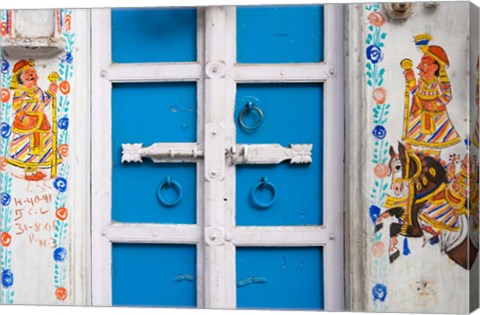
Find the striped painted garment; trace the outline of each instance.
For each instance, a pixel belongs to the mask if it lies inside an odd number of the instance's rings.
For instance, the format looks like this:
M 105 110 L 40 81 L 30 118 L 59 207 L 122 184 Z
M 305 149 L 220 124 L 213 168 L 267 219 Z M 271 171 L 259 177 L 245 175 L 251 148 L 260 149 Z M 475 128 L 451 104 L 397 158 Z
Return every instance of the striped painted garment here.
M 417 85 L 414 85 L 411 90 L 413 96 L 407 128 L 408 132 L 405 141 L 413 145 L 430 148 L 442 149 L 454 145 L 462 140 L 453 125 L 447 111 L 446 106 L 451 101 L 451 88 L 449 82 L 440 82 L 437 78 L 431 83 L 427 83 L 420 79 Z M 427 104 L 436 109 L 426 108 Z
M 29 91 L 21 87 L 14 92 L 13 102 L 13 106 L 15 110 L 15 118 L 13 123 L 9 154 L 7 160 L 8 163 L 23 168 L 49 168 L 52 164 L 52 132 L 50 124 L 44 111 L 46 104 L 50 102 L 50 97 L 37 87 L 34 91 Z

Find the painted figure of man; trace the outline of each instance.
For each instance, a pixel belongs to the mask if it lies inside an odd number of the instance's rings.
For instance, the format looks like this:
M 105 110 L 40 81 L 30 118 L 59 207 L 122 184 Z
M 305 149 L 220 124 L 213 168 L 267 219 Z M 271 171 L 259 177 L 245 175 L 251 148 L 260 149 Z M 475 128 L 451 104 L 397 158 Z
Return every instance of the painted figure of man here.
M 406 87 L 411 95 L 411 106 L 409 106 L 410 97 L 406 94 L 406 110 L 404 132 L 404 140 L 411 145 L 417 146 L 430 151 L 438 156 L 441 149 L 451 146 L 461 141 L 460 137 L 453 125 L 447 111 L 447 105 L 452 100 L 451 84 L 446 69 L 449 65 L 449 60 L 447 54 L 441 47 L 428 44 L 432 37 L 427 34 L 422 34 L 415 37 L 416 44 L 424 54 L 417 66 L 419 78 L 417 82 L 414 71 L 410 60 L 406 59 L 402 60 L 402 65 L 406 82 Z
M 14 119 L 12 127 L 12 137 L 7 161 L 9 164 L 25 169 L 25 180 L 35 181 L 42 180 L 48 176 L 39 169 L 50 169 L 52 166 L 53 153 L 52 146 L 52 130 L 51 125 L 45 113 L 45 109 L 50 103 L 56 93 L 58 88 L 56 84 L 51 83 L 48 92 L 43 92 L 37 83 L 38 77 L 33 60 L 20 60 L 14 65 L 11 83 L 10 87 L 13 91 L 13 97 Z M 55 159 L 58 164 L 60 159 Z

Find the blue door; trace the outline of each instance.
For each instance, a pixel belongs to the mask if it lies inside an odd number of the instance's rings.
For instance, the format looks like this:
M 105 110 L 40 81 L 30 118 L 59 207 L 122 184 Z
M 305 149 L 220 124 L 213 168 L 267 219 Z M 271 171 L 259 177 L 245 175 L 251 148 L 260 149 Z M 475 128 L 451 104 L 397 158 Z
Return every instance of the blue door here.
M 195 225 L 197 216 L 196 195 L 196 163 L 153 163 L 149 158 L 140 164 L 122 164 L 122 143 L 141 143 L 146 147 L 158 142 L 197 143 L 197 82 L 129 82 L 112 84 L 111 100 L 112 124 L 112 197 L 111 218 L 112 222 L 135 224 L 178 224 Z M 112 304 L 122 306 L 196 307 L 197 303 L 196 276 L 197 263 L 196 246 L 191 244 L 159 244 L 117 243 L 112 244 Z M 112 63 L 120 65 L 173 62 L 195 62 L 197 58 L 197 13 L 195 9 L 119 9 L 111 11 Z
M 108 294 L 99 293 L 104 303 L 122 306 L 192 307 L 307 310 L 340 309 L 329 305 L 341 305 L 341 289 L 330 286 L 340 279 L 343 265 L 341 229 L 340 211 L 324 207 L 336 193 L 326 194 L 336 183 L 326 181 L 326 166 L 332 160 L 324 150 L 329 144 L 325 124 L 334 110 L 330 110 L 334 84 L 333 65 L 327 61 L 332 54 L 325 45 L 326 13 L 324 6 L 304 6 L 126 9 L 111 9 L 110 49 L 106 73 L 99 82 L 107 82 L 111 130 L 97 136 L 110 144 L 106 154 L 97 156 L 111 166 L 111 190 L 105 193 L 111 199 L 109 217 L 93 227 L 101 236 L 108 257 L 99 252 L 93 254 L 109 273 L 97 273 L 111 288 Z
M 321 226 L 323 222 L 323 102 L 324 90 L 321 82 L 303 83 L 262 82 L 237 84 L 235 103 L 236 139 L 238 144 L 279 144 L 284 147 L 294 144 L 312 144 L 310 164 L 291 164 L 287 161 L 276 165 L 237 165 L 236 176 L 236 226 L 271 228 L 281 227 Z M 278 239 L 275 247 L 238 247 L 236 253 L 237 307 L 253 309 L 324 309 L 323 252 L 322 247 L 282 247 L 282 239 Z M 245 64 L 321 63 L 324 59 L 324 14 L 322 6 L 290 6 L 286 7 L 237 7 L 237 62 Z

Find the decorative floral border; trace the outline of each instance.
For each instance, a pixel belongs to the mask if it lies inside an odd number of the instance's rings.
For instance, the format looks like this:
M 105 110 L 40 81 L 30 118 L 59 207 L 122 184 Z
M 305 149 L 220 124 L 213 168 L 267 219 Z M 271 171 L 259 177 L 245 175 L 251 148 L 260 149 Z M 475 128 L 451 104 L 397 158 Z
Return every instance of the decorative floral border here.
M 374 308 L 376 311 L 386 311 L 386 306 L 384 302 L 387 296 L 387 288 L 386 283 L 388 262 L 385 257 L 386 252 L 384 243 L 382 241 L 382 232 L 375 232 L 376 220 L 380 214 L 385 201 L 388 184 L 386 178 L 389 172 L 388 164 L 388 154 L 389 142 L 385 139 L 388 131 L 385 127 L 390 110 L 390 104 L 386 103 L 387 99 L 387 90 L 383 88 L 385 69 L 381 66 L 384 56 L 383 48 L 387 33 L 382 31 L 382 27 L 385 23 L 385 18 L 381 12 L 379 12 L 380 4 L 368 4 L 363 7 L 368 14 L 368 32 L 365 40 L 366 48 L 366 81 L 371 98 L 367 100 L 368 104 L 371 109 L 373 126 L 371 134 L 371 140 L 373 151 L 371 158 L 374 176 L 372 180 L 372 188 L 370 194 L 370 199 L 369 216 L 372 222 L 372 234 L 370 240 L 370 245 L 373 259 L 371 273 L 371 290 Z
M 62 303 L 67 300 L 68 275 L 67 252 L 69 232 L 68 211 L 65 206 L 67 201 L 67 180 L 70 170 L 70 165 L 67 158 L 69 153 L 69 114 L 71 102 L 69 96 L 71 91 L 70 84 L 74 73 L 73 58 L 75 35 L 71 28 L 72 10 L 59 9 L 55 11 L 56 17 L 57 32 L 63 40 L 65 52 L 60 59 L 58 70 L 60 78 L 57 100 L 58 153 L 62 156 L 63 162 L 59 167 L 58 176 L 53 182 L 53 186 L 56 190 L 55 201 L 55 226 L 53 233 L 54 251 L 53 249 L 55 298 Z M 12 117 L 9 85 L 12 75 L 10 71 L 10 63 L 0 54 L 1 87 L 0 94 L 1 99 L 0 150 L 0 184 L 1 191 L 0 200 L 1 210 L 0 214 L 1 222 L 0 238 L 1 250 L 0 254 L 1 268 L 1 304 L 14 304 L 14 276 L 12 270 L 12 252 L 10 246 L 12 239 L 10 232 L 12 227 L 12 210 L 10 206 L 12 186 L 12 177 L 6 170 L 5 157 L 8 153 L 9 141 L 11 130 L 10 126 Z M 2 10 L 0 16 L 1 36 L 4 38 L 12 36 L 12 10 Z
M 66 10 L 62 9 L 57 11 L 57 28 L 61 33 L 64 44 L 65 53 L 60 59 L 58 70 L 60 77 L 57 110 L 58 142 L 58 152 L 63 157 L 63 162 L 60 166 L 57 178 L 53 181 L 53 185 L 57 192 L 55 199 L 55 225 L 53 239 L 55 248 L 53 252 L 54 266 L 54 276 L 55 296 L 58 301 L 66 301 L 70 293 L 65 289 L 68 285 L 67 280 L 68 269 L 67 260 L 68 254 L 67 250 L 69 239 L 68 240 L 69 212 L 66 207 L 68 182 L 67 179 L 70 172 L 70 164 L 67 158 L 69 154 L 69 140 L 70 136 L 69 129 L 69 114 L 71 102 L 69 97 L 70 89 L 70 83 L 74 74 L 73 57 L 75 38 L 75 34 L 71 30 L 71 22 L 72 10 Z
M 1 11 L 0 20 L 0 35 L 4 38 L 11 37 L 12 35 L 12 10 L 3 10 Z
M 9 86 L 12 76 L 9 63 L 0 52 L 0 64 L 1 80 L 0 99 L 1 103 L 0 146 L 0 177 L 1 199 L 0 203 L 1 209 L 1 232 L 0 236 L 1 254 L 0 260 L 1 262 L 1 291 L 0 304 L 13 304 L 15 295 L 14 284 L 14 275 L 12 269 L 12 250 L 10 246 L 13 240 L 11 231 L 12 225 L 13 210 L 10 205 L 11 201 L 12 185 L 12 176 L 6 170 L 6 162 L 5 157 L 8 153 L 8 149 L 10 144 L 11 124 L 12 117 L 11 113 L 12 109 Z M 2 21 L 6 14 L 2 10 Z

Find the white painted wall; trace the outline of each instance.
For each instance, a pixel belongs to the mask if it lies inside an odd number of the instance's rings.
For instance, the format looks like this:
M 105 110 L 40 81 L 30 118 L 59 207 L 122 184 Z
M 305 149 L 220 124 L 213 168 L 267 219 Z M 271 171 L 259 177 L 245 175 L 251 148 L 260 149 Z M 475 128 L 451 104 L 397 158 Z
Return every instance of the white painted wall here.
M 11 220 L 9 233 L 13 239 L 8 247 L 2 246 L 2 263 L 10 258 L 9 268 L 14 274 L 14 284 L 8 288 L 2 287 L 2 295 L 1 304 L 73 305 L 85 305 L 90 301 L 86 290 L 89 284 L 89 228 L 90 204 L 89 200 L 90 188 L 89 182 L 90 170 L 89 162 L 90 142 L 90 77 L 89 73 L 90 69 L 90 14 L 88 10 L 77 9 L 64 11 L 64 17 L 70 14 L 70 25 L 64 24 L 61 32 L 68 32 L 71 36 L 70 48 L 73 58 L 69 65 L 70 71 L 69 81 L 71 89 L 69 94 L 57 93 L 58 103 L 61 97 L 70 102 L 68 112 L 59 112 L 58 120 L 65 115 L 69 117 L 68 138 L 68 156 L 63 157 L 63 163 L 59 165 L 59 175 L 65 175 L 68 184 L 66 193 L 60 194 L 53 186 L 53 179 L 36 182 L 31 182 L 22 178 L 24 174 L 22 169 L 9 165 L 2 172 L 12 177 L 12 186 L 9 192 L 12 198 L 10 205 L 1 209 L 3 214 L 9 213 Z M 55 268 L 53 237 L 55 229 L 56 210 L 58 205 L 64 206 L 68 211 L 68 217 L 64 222 L 68 224 L 64 226 L 66 235 L 61 246 L 67 250 L 66 260 L 57 264 L 59 269 Z M 38 85 L 46 92 L 49 84 L 47 77 L 53 70 L 59 72 L 59 65 L 66 52 L 47 59 L 35 57 L 35 67 L 39 76 Z M 27 30 L 34 29 L 35 25 L 29 24 L 28 14 L 21 14 L 17 30 L 25 30 L 24 35 L 28 34 Z M 10 64 L 9 71 L 3 74 L 3 78 L 11 74 L 14 65 L 20 59 L 13 56 L 5 56 L 5 60 Z M 58 286 L 65 287 L 67 294 L 64 299 L 55 294 Z M 11 110 L 9 114 L 2 117 L 4 122 L 11 124 L 14 115 Z M 45 112 L 52 125 L 51 105 Z M 9 80 L 2 80 L 2 88 L 9 88 Z M 57 30 L 57 25 L 53 24 L 49 28 Z M 57 34 L 64 42 L 65 35 Z M 39 197 L 38 202 L 28 202 Z M 38 35 L 36 30 L 29 34 Z M 2 191 L 8 189 L 2 184 Z M 54 24 L 55 20 L 46 19 Z M 55 9 L 50 13 L 55 16 Z M 57 271 L 59 279 L 55 280 Z M 14 25 L 16 21 L 13 13 Z M 21 59 L 28 59 L 27 55 Z M 63 23 L 68 23 L 64 18 Z
M 348 44 L 349 85 L 347 112 L 352 111 L 347 120 L 358 119 L 349 129 L 347 139 L 347 161 L 350 165 L 347 169 L 347 174 L 360 176 L 351 180 L 354 187 L 362 186 L 358 192 L 347 189 L 350 200 L 347 204 L 350 220 L 354 221 L 360 215 L 361 221 L 349 222 L 349 227 L 363 252 L 350 249 L 350 266 L 353 273 L 349 278 L 352 295 L 349 301 L 353 310 L 393 312 L 416 312 L 464 313 L 469 311 L 469 272 L 458 266 L 441 252 L 438 245 L 423 245 L 424 238 L 408 238 L 408 245 L 411 252 L 408 256 L 402 255 L 391 264 L 388 259 L 389 225 L 393 220 L 384 222 L 384 228 L 376 235 L 369 215 L 370 195 L 378 178 L 374 173 L 372 160 L 375 138 L 371 135 L 374 128 L 372 88 L 367 85 L 366 68 L 366 39 L 370 31 L 368 4 L 349 5 L 349 31 Z M 469 47 L 469 4 L 465 2 L 442 2 L 435 8 L 426 8 L 423 3 L 414 3 L 413 14 L 405 21 L 393 21 L 386 16 L 384 9 L 380 4 L 378 12 L 387 18 L 385 24 L 381 26 L 381 31 L 386 33 L 383 50 L 384 59 L 376 65 L 385 69 L 383 87 L 387 92 L 386 104 L 390 104 L 390 112 L 384 125 L 388 133 L 383 142 L 394 146 L 396 152 L 403 132 L 403 126 L 405 81 L 400 61 L 405 58 L 412 59 L 415 68 L 423 55 L 415 46 L 413 36 L 426 32 L 434 37 L 429 44 L 444 47 L 452 65 L 447 70 L 452 86 L 453 99 L 447 106 L 451 120 L 463 140 L 469 137 L 469 93 L 472 87 L 468 75 L 470 70 Z M 441 159 L 448 161 L 450 154 L 455 153 L 462 157 L 467 153 L 464 141 L 441 151 Z M 386 296 L 375 298 L 372 290 L 377 283 L 386 287 Z M 385 252 L 380 249 L 374 255 L 374 244 L 385 247 Z M 403 250 L 403 237 L 399 237 L 398 249 Z M 391 181 L 388 177 L 382 182 L 390 187 Z M 361 208 L 352 200 L 362 200 Z M 366 264 L 359 270 L 357 264 Z M 394 193 L 387 187 L 387 194 Z M 358 291 L 363 287 L 364 294 Z M 358 237 L 364 241 L 358 243 Z M 386 210 L 382 203 L 381 210 Z M 473 268 L 478 268 L 478 261 Z

